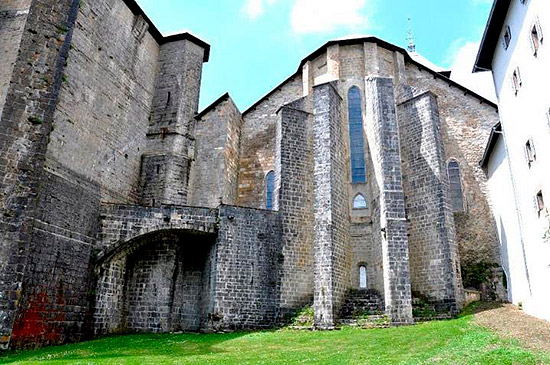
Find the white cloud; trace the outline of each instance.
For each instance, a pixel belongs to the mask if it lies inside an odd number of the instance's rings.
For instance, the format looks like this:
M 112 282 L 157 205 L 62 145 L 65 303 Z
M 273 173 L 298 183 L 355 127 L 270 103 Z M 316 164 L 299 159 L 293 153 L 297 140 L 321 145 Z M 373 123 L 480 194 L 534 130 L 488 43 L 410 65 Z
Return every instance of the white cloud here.
M 447 59 L 447 64 L 451 64 L 451 79 L 492 101 L 496 100 L 493 81 L 491 72 L 484 72 L 472 73 L 473 68 L 479 47 L 479 42 L 469 42 L 459 39 L 452 44 L 449 51 Z
M 249 19 L 254 20 L 262 15 L 265 11 L 265 5 L 266 3 L 270 5 L 276 2 L 278 0 L 246 0 L 243 7 L 242 11 Z
M 297 33 L 318 33 L 329 32 L 341 26 L 353 29 L 361 25 L 366 25 L 367 18 L 360 12 L 365 8 L 366 0 L 296 0 L 291 13 L 291 22 L 293 30 Z

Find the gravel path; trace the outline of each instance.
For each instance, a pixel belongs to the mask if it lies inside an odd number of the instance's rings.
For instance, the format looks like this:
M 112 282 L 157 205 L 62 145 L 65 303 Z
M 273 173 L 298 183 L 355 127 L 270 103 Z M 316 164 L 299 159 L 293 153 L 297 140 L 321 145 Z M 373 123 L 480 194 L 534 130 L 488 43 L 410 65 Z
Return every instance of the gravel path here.
M 489 328 L 504 338 L 518 339 L 523 345 L 531 349 L 540 350 L 550 352 L 550 322 L 532 317 L 520 310 L 516 306 L 509 304 L 496 304 L 486 303 L 475 309 L 475 323 Z

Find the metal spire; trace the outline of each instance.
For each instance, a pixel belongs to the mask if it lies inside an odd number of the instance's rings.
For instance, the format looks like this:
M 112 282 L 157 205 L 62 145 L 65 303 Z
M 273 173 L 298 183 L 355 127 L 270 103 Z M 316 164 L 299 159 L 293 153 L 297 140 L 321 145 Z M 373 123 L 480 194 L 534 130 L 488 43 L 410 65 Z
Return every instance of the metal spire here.
M 413 31 L 411 18 L 409 16 L 408 20 L 409 24 L 409 28 L 407 40 L 408 42 L 408 52 L 411 53 L 416 53 L 416 46 Z

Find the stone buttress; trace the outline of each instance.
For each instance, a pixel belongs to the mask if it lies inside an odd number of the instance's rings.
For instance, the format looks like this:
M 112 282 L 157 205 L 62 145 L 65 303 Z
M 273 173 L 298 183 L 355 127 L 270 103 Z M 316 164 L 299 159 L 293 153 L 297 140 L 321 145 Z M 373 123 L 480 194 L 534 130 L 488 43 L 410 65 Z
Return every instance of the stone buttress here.
M 314 212 L 315 230 L 314 255 L 315 273 L 314 296 L 315 327 L 321 329 L 331 329 L 335 326 L 344 297 L 349 279 L 349 269 L 346 265 L 349 245 L 349 214 L 347 193 L 343 188 L 347 180 L 346 165 L 347 157 L 345 153 L 341 109 L 342 100 L 337 91 L 337 83 L 328 83 L 314 87 L 313 93 L 314 105 L 314 179 L 315 207 Z
M 386 310 L 394 324 L 412 324 L 412 305 L 407 224 L 405 212 L 405 196 L 403 190 L 401 167 L 401 159 L 396 110 L 393 87 L 392 78 L 370 77 L 366 79 L 367 121 L 367 133 L 372 153 L 372 161 L 380 190 L 380 233 L 382 237 L 383 264 L 384 278 L 384 291 Z
M 188 187 L 191 163 L 194 158 L 194 123 L 198 108 L 202 67 L 205 57 L 205 49 L 188 40 L 180 40 L 161 45 L 159 57 L 155 93 L 153 99 L 149 128 L 147 135 L 147 152 L 143 155 L 141 176 L 142 192 L 142 204 L 150 206 L 159 206 L 163 204 L 185 205 L 188 200 Z
M 410 92 L 407 99 L 398 104 L 399 130 L 404 177 L 403 182 L 408 222 L 409 245 L 412 288 L 414 295 L 428 301 L 439 312 L 457 313 L 463 303 L 460 267 L 453 214 L 449 194 L 449 182 L 445 164 L 446 159 L 442 140 L 441 125 L 438 108 L 437 97 L 431 92 Z
M 312 133 L 313 115 L 305 110 L 306 99 L 300 99 L 284 106 L 278 111 L 279 117 L 277 128 L 276 163 L 275 169 L 276 175 L 275 206 L 281 217 L 282 232 L 281 253 L 281 279 L 280 305 L 283 318 L 294 314 L 296 310 L 310 303 L 312 298 L 314 277 L 313 262 L 314 223 L 313 200 L 313 138 Z

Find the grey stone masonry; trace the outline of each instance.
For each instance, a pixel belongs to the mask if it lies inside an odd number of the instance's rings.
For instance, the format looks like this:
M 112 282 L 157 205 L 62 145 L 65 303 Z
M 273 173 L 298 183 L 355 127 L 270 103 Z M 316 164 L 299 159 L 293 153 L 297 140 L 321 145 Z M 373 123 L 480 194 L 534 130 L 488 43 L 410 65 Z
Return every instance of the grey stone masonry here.
M 210 111 L 203 112 L 197 117 L 195 130 L 196 146 L 196 157 L 192 165 L 189 188 L 190 194 L 188 205 L 196 206 L 217 207 L 221 203 L 233 206 L 236 202 L 237 196 L 241 132 L 243 122 L 241 114 L 230 96 L 226 94 L 219 99 Z
M 409 225 L 409 241 L 410 263 L 413 293 L 423 297 L 443 311 L 457 312 L 463 300 L 457 244 L 455 236 L 453 213 L 449 198 L 449 184 L 446 169 L 437 99 L 431 92 L 418 93 L 398 106 L 403 166 L 406 209 Z
M 203 301 L 208 299 L 209 292 L 202 288 L 209 283 L 212 250 L 219 227 L 218 221 L 219 209 L 165 206 L 157 208 L 127 205 L 104 205 L 100 217 L 100 233 L 96 248 L 95 268 L 97 277 L 96 294 L 94 299 L 93 330 L 98 335 L 130 330 L 159 332 L 189 330 L 198 330 L 205 319 Z
M 384 310 L 395 325 L 412 323 L 412 298 L 423 297 L 437 310 L 456 314 L 462 303 L 461 265 L 465 278 L 479 263 L 500 263 L 495 228 L 487 201 L 486 176 L 478 166 L 489 131 L 498 116 L 495 106 L 437 72 L 414 61 L 406 51 L 374 37 L 331 41 L 302 61 L 297 71 L 242 115 L 227 93 L 197 115 L 203 65 L 209 58 L 210 46 L 187 32 L 164 37 L 134 0 L 0 0 L 0 301 L 0 350 L 77 342 L 98 335 L 128 332 L 221 331 L 267 328 L 283 324 L 298 309 L 313 302 L 315 329 L 333 329 L 345 316 L 357 310 Z M 451 214 L 445 158 L 456 160 L 460 165 L 464 211 Z M 363 156 L 365 179 L 356 178 L 363 169 Z
M 341 109 L 342 100 L 337 91 L 337 87 L 332 82 L 314 87 L 314 157 L 315 229 L 315 288 L 314 297 L 315 327 L 319 329 L 331 329 L 335 326 L 348 284 L 349 270 L 346 266 L 349 237 L 349 211 L 346 185 L 348 180 L 344 142 Z
M 173 229 L 152 232 L 131 240 L 108 256 L 99 261 L 97 270 L 98 280 L 94 316 L 94 329 L 96 335 L 124 331 L 153 332 L 182 331 L 198 331 L 206 320 L 206 304 L 209 300 L 210 291 L 204 289 L 209 287 L 213 251 L 216 235 L 193 231 Z
M 236 207 L 224 205 L 220 207 L 220 226 L 214 254 L 214 270 L 211 276 L 211 302 L 204 305 L 208 308 L 207 322 L 203 330 L 210 331 L 254 329 L 270 328 L 279 323 L 279 305 L 278 301 L 280 284 L 279 275 L 280 268 L 281 238 L 280 216 L 277 212 Z
M 0 114 L 1 114 L 14 67 L 16 61 L 19 48 L 31 2 L 30 0 L 3 0 L 0 4 L 0 63 L 2 66 L 0 70 Z
M 282 230 L 282 253 L 281 288 L 280 304 L 283 317 L 292 314 L 295 310 L 311 302 L 313 291 L 314 234 L 313 185 L 313 161 L 312 114 L 303 110 L 303 99 L 284 106 L 279 110 L 279 120 L 277 128 L 276 159 L 276 179 L 275 208 L 280 211 Z
M 142 187 L 142 205 L 158 206 L 165 204 L 185 205 L 188 200 L 188 188 L 191 160 L 194 156 L 194 118 L 198 110 L 198 104 L 203 62 L 205 49 L 187 40 L 182 40 L 163 44 L 160 49 L 155 93 L 153 99 L 149 129 L 147 135 L 147 150 L 143 157 L 141 181 Z
M 411 283 L 410 278 L 407 227 L 405 212 L 405 200 L 402 183 L 400 145 L 392 78 L 367 77 L 365 85 L 367 110 L 366 115 L 367 133 L 371 150 L 373 165 L 380 190 L 380 223 L 381 227 L 384 276 L 384 290 L 386 310 L 394 324 L 409 324 L 413 322 L 412 313 Z
M 193 331 L 216 331 L 261 328 L 268 328 L 277 324 L 280 317 L 279 307 L 281 234 L 280 218 L 277 212 L 236 207 L 223 205 L 215 209 L 166 206 L 157 208 L 136 206 L 111 205 L 104 207 L 101 216 L 101 233 L 95 269 L 98 277 L 94 309 L 94 330 L 97 335 L 130 330 L 142 332 Z
M 32 274 L 32 266 L 28 265 L 35 234 L 34 227 L 39 188 L 41 183 L 46 150 L 53 123 L 53 117 L 57 103 L 78 6 L 78 0 L 46 0 L 32 2 L 21 39 L 11 78 L 11 82 L 6 92 L 5 101 L 0 120 L 0 348 L 7 348 L 11 341 L 13 346 L 32 339 L 48 343 L 46 336 L 52 336 L 51 342 L 58 340 L 48 321 L 28 326 L 27 319 L 36 314 L 31 312 L 27 293 L 23 284 L 24 278 Z M 61 318 L 59 322 L 65 323 Z
M 105 205 L 102 209 L 100 219 L 100 230 L 98 242 L 96 248 L 98 252 L 98 260 L 110 255 L 120 246 L 136 238 L 152 232 L 166 230 L 182 230 L 206 233 L 216 233 L 217 227 L 218 209 L 187 207 L 165 206 L 157 208 L 127 205 Z

